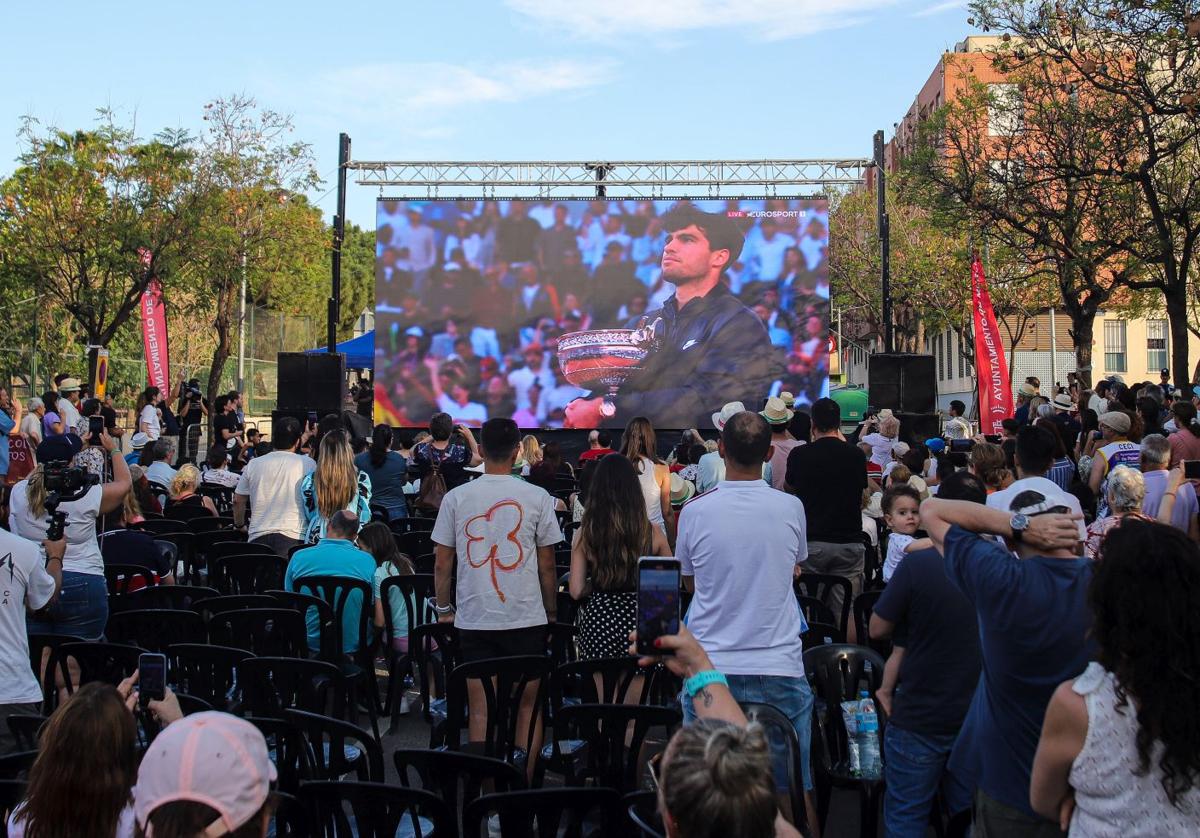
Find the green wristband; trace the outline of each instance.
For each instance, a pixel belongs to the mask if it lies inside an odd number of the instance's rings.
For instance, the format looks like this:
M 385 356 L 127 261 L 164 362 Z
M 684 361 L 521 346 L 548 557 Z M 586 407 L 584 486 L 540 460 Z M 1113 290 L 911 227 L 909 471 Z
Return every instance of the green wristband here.
M 728 686 L 727 678 L 721 673 L 715 670 L 706 670 L 698 673 L 685 680 L 684 684 L 684 688 L 690 697 L 693 697 L 704 688 L 709 685 L 714 683 L 718 683 Z

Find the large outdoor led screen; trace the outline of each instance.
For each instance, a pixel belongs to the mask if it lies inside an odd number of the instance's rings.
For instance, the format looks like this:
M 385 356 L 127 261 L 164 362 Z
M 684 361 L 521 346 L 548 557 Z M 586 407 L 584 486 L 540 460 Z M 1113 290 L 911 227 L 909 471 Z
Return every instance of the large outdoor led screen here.
M 712 415 L 731 401 L 759 410 L 768 396 L 790 391 L 801 407 L 828 392 L 828 210 L 825 200 L 744 199 L 740 200 L 378 201 L 377 209 L 376 326 L 376 403 L 380 420 L 403 426 L 424 426 L 437 411 L 473 427 L 495 416 L 512 417 L 523 428 L 623 427 L 634 416 L 647 416 L 658 429 L 713 428 Z

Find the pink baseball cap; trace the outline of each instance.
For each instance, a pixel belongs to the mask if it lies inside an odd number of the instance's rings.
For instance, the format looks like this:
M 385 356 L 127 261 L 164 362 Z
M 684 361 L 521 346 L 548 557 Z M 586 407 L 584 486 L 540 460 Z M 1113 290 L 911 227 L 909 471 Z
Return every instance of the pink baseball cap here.
M 219 711 L 193 714 L 167 726 L 152 743 L 142 759 L 133 793 L 136 821 L 150 835 L 147 825 L 151 813 L 161 805 L 176 801 L 200 802 L 218 811 L 219 817 L 203 832 L 205 836 L 221 836 L 232 832 L 248 822 L 268 799 L 271 784 L 278 776 L 269 756 L 266 742 L 261 732 L 249 722 Z

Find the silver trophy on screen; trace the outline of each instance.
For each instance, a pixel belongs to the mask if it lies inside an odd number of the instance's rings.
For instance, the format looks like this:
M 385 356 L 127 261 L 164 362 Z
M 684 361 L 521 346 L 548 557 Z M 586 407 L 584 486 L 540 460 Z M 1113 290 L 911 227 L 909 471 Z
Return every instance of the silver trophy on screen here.
M 651 323 L 642 322 L 637 329 L 605 329 L 574 332 L 563 335 L 558 342 L 558 357 L 564 377 L 576 386 L 596 392 L 605 391 L 599 413 L 609 419 L 616 414 L 615 399 L 622 385 L 632 375 L 644 369 L 646 359 L 660 347 L 663 326 L 661 318 L 657 318 Z

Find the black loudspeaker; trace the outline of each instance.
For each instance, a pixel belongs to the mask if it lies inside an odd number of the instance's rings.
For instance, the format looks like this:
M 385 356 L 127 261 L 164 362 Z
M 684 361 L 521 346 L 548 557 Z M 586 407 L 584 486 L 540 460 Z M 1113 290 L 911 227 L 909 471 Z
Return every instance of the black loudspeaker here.
M 910 444 L 923 443 L 928 439 L 941 437 L 941 420 L 939 415 L 935 413 L 896 413 L 897 417 L 901 422 L 900 439 Z
M 316 410 L 321 417 L 331 413 L 340 414 L 343 406 L 343 393 L 346 387 L 345 355 L 341 353 L 319 353 L 309 355 L 308 376 L 308 384 L 309 410 Z
M 308 403 L 308 357 L 305 353 L 282 352 L 277 355 L 277 379 L 278 387 L 277 408 L 281 411 L 306 411 Z
M 353 441 L 365 440 L 369 442 L 372 438 L 374 427 L 371 422 L 371 420 L 352 411 L 343 411 L 342 416 L 343 424 L 347 429 L 351 436 Z
M 341 414 L 345 384 L 345 356 L 340 353 L 331 354 L 279 353 L 277 357 L 278 365 L 278 387 L 277 410 L 286 412 L 306 411 L 316 411 L 321 418 L 330 413 Z
M 869 356 L 868 382 L 869 404 L 877 409 L 890 408 L 896 413 L 931 414 L 936 410 L 935 358 L 931 355 L 924 355 L 901 353 L 877 353 Z

